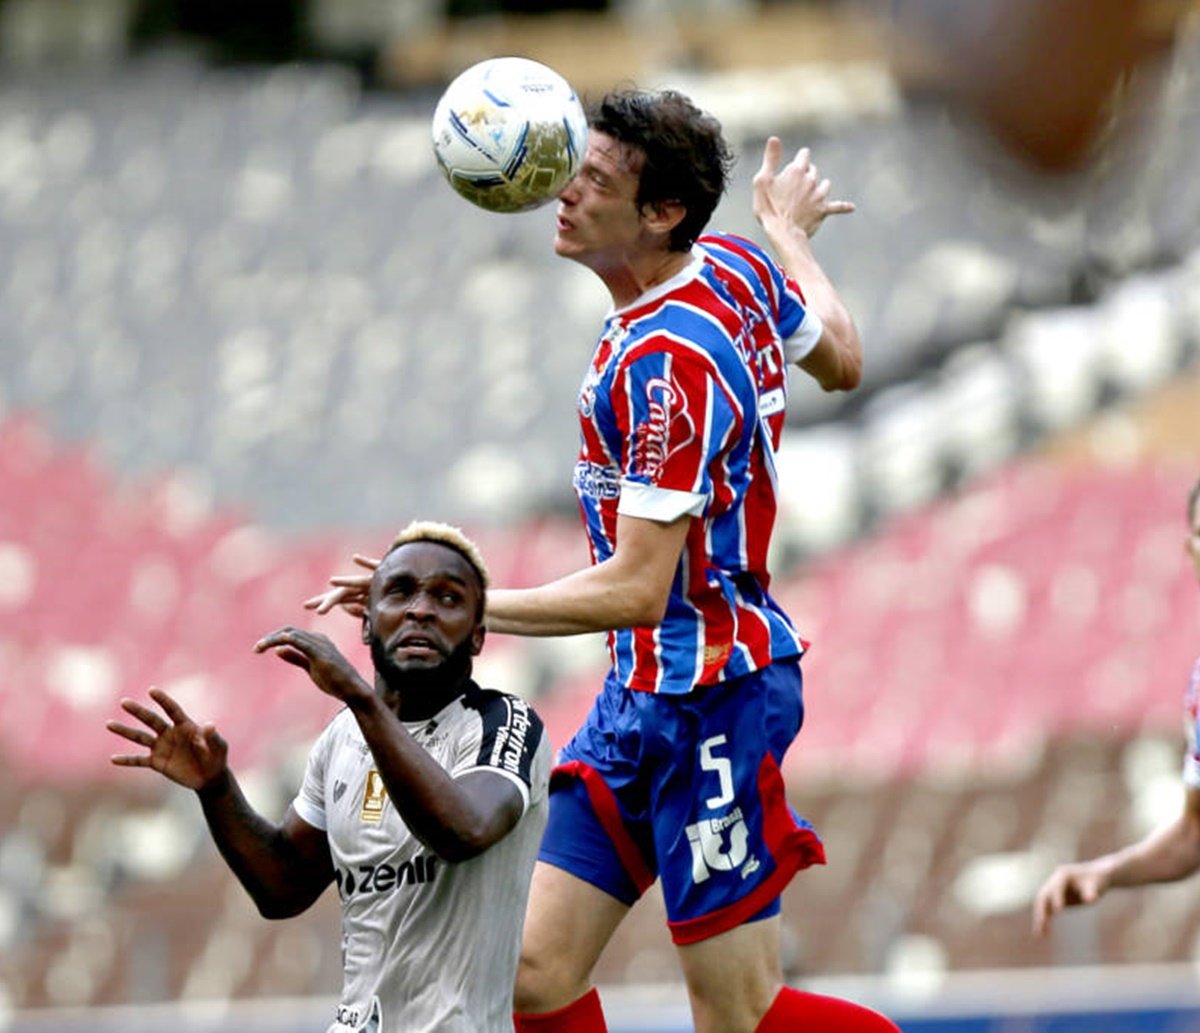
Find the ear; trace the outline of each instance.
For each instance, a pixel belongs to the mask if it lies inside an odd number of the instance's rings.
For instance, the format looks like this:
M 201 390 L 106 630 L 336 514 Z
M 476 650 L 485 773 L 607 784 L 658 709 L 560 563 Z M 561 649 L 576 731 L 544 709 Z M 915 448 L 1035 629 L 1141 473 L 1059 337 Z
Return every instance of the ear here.
M 486 626 L 482 623 L 478 623 L 472 633 L 472 656 L 479 655 L 482 649 L 486 635 Z
M 667 235 L 682 221 L 686 214 L 686 207 L 682 202 L 674 200 L 667 200 L 645 204 L 642 209 L 642 220 L 647 229 L 654 233 Z
M 369 618 L 365 613 L 362 619 L 362 631 L 361 629 L 362 643 L 370 645 L 372 630 Z

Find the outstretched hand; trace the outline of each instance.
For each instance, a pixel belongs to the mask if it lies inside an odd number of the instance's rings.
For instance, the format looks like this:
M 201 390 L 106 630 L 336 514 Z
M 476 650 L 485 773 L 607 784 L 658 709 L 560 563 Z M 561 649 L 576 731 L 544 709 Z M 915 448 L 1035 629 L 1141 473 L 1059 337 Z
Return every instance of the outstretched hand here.
M 778 137 L 770 137 L 765 146 L 762 165 L 753 178 L 753 212 L 760 223 L 769 233 L 772 227 L 768 224 L 782 222 L 800 229 L 810 238 L 814 235 L 828 216 L 852 213 L 855 209 L 854 203 L 846 200 L 829 200 L 830 180 L 820 178 L 808 148 L 801 148 L 792 160 L 781 168 L 782 144 Z
M 142 723 L 144 728 L 134 727 L 115 721 L 107 721 L 106 728 L 115 734 L 148 750 L 142 754 L 116 754 L 110 759 L 114 765 L 151 768 L 186 788 L 200 790 L 227 771 L 228 746 L 212 724 L 198 725 L 168 693 L 152 687 L 148 693 L 161 709 L 161 713 L 134 700 L 126 698 L 121 700 L 121 708 Z
M 328 580 L 333 587 L 304 601 L 303 606 L 320 614 L 325 614 L 339 606 L 356 619 L 360 619 L 365 615 L 367 597 L 372 575 L 381 560 L 354 553 L 353 562 L 366 569 L 369 573 L 357 574 L 335 575 Z
M 1053 918 L 1065 908 L 1096 903 L 1109 887 L 1109 877 L 1101 866 L 1091 862 L 1081 862 L 1059 866 L 1045 882 L 1039 891 L 1033 905 L 1033 933 L 1038 936 L 1043 936 L 1049 928 Z
M 273 649 L 281 659 L 305 670 L 315 685 L 326 694 L 347 703 L 358 697 L 373 694 L 373 689 L 326 635 L 288 626 L 263 637 L 255 644 L 254 651 L 259 654 Z

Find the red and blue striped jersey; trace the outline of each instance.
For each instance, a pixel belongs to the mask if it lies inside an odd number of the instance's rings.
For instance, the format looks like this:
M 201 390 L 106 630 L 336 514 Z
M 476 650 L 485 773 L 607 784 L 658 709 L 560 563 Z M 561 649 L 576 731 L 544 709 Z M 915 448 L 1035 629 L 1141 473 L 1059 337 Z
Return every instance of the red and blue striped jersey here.
M 812 349 L 823 332 L 818 316 L 807 310 L 799 287 L 757 244 L 737 236 L 718 234 L 701 237 L 685 270 L 608 317 L 579 394 L 581 445 L 574 478 L 594 564 L 614 553 L 618 513 L 667 523 L 687 513 L 694 517 L 660 626 L 610 631 L 608 643 L 615 674 L 622 684 L 637 690 L 680 693 L 759 670 L 774 661 L 802 654 L 805 645 L 770 593 L 767 555 L 777 510 L 774 459 L 782 430 L 787 390 L 787 367 Z

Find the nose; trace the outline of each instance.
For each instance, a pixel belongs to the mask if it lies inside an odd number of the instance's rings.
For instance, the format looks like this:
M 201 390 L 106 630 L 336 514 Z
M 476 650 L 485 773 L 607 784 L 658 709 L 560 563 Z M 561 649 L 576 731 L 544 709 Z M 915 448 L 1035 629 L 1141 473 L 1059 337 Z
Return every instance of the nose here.
M 434 612 L 433 599 L 430 593 L 422 591 L 417 591 L 410 596 L 405 607 L 405 619 L 422 620 L 432 619 Z
M 577 185 L 580 180 L 580 176 L 577 172 L 568 182 L 563 188 L 558 196 L 558 200 L 564 204 L 571 205 L 577 202 L 578 198 L 578 189 Z

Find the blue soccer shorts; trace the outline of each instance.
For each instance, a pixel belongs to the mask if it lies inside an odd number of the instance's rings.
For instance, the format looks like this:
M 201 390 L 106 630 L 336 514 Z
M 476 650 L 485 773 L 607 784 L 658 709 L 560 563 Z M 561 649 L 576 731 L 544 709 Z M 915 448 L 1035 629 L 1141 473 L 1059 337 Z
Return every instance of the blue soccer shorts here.
M 787 660 L 754 673 L 680 696 L 625 689 L 610 675 L 582 727 L 560 753 L 551 781 L 550 814 L 539 857 L 631 905 L 660 877 L 671 935 L 676 944 L 694 943 L 780 911 L 779 895 L 798 870 L 824 861 L 823 846 L 811 826 L 788 807 L 780 768 L 784 754 L 803 723 L 802 677 L 798 660 Z

